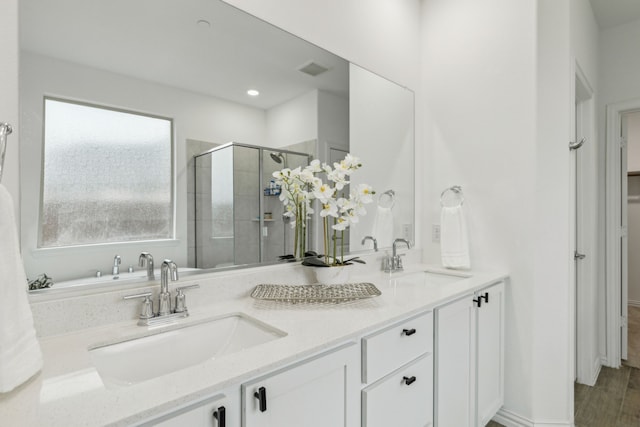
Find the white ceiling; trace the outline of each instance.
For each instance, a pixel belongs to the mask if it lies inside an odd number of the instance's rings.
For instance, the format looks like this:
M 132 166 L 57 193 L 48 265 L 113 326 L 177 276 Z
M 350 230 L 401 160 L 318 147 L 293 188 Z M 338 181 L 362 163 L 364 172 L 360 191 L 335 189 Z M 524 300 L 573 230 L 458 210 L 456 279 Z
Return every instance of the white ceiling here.
M 590 0 L 594 14 L 600 28 L 603 29 L 610 28 L 640 19 L 640 0 Z
M 214 0 L 20 0 L 20 44 L 22 49 L 61 59 L 221 98 L 260 108 L 267 109 L 318 88 L 348 97 L 348 65 L 347 61 L 257 19 L 221 1 Z M 307 76 L 296 69 L 310 61 L 315 61 L 331 70 L 316 77 Z M 250 88 L 258 89 L 261 93 L 260 97 L 252 98 L 245 93 Z M 198 24 L 198 20 L 207 20 L 211 26 Z

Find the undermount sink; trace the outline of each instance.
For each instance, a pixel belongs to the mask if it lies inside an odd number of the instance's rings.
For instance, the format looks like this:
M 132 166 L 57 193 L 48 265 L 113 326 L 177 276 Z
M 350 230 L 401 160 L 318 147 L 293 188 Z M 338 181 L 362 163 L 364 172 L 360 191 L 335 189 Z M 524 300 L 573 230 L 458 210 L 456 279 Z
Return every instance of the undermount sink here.
M 428 270 L 406 274 L 397 278 L 397 280 L 414 283 L 440 285 L 445 285 L 463 280 L 473 276 L 468 272 L 455 270 L 450 271 L 442 269 L 428 269 Z
M 95 346 L 89 349 L 91 360 L 106 385 L 128 385 L 144 381 L 226 355 L 238 352 L 283 337 L 286 333 L 241 313 L 236 313 L 154 333 L 140 337 L 105 345 Z

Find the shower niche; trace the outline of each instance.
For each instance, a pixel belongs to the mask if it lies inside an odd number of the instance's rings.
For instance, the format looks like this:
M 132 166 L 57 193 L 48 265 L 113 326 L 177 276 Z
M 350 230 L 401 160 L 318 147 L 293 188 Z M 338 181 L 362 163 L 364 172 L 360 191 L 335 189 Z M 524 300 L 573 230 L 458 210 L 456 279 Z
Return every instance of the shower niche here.
M 305 153 L 234 143 L 230 143 L 212 149 L 194 157 L 195 169 L 195 268 L 214 268 L 273 262 L 278 261 L 280 256 L 293 253 L 293 242 L 294 234 L 287 217 L 283 217 L 284 207 L 279 198 L 279 189 L 272 181 L 274 171 L 286 168 L 304 167 L 309 164 L 310 156 Z

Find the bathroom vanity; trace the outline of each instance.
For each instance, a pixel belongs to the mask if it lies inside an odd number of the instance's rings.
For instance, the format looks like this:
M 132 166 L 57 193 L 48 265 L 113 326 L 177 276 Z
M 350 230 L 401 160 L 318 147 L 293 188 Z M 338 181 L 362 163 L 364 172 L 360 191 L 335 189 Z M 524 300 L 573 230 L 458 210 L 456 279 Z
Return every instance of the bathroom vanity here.
M 299 266 L 272 267 L 196 277 L 200 287 L 189 294 L 190 315 L 176 326 L 148 328 L 135 325 L 139 301 L 120 301 L 131 289 L 54 301 L 32 301 L 37 327 L 43 314 L 81 304 L 96 317 L 58 327 L 39 327 L 45 363 L 43 372 L 19 389 L 0 398 L 0 418 L 9 425 L 46 426 L 181 426 L 244 427 L 279 426 L 439 426 L 485 425 L 503 403 L 504 299 L 505 274 L 475 272 L 468 278 L 426 273 L 427 266 L 415 264 L 400 273 L 367 272 L 366 266 L 359 266 L 358 280 L 374 283 L 383 294 L 379 297 L 340 304 L 291 304 L 254 300 L 248 296 L 257 283 L 282 283 L 283 278 L 301 281 L 308 272 Z M 230 316 L 239 318 L 273 336 L 257 344 L 234 349 L 174 370 L 169 364 L 165 374 L 133 380 L 112 381 L 103 369 L 97 369 L 90 351 L 117 343 L 136 343 L 142 336 L 164 337 L 166 327 L 177 333 L 208 322 L 213 324 Z M 140 357 L 149 364 L 180 358 L 180 346 L 167 344 L 164 351 L 150 351 Z M 105 324 L 113 314 L 96 307 L 100 296 L 101 305 L 115 306 L 122 320 Z M 254 332 L 239 325 L 228 327 L 244 337 Z M 215 332 L 208 330 L 201 340 L 234 340 L 230 338 L 214 338 Z

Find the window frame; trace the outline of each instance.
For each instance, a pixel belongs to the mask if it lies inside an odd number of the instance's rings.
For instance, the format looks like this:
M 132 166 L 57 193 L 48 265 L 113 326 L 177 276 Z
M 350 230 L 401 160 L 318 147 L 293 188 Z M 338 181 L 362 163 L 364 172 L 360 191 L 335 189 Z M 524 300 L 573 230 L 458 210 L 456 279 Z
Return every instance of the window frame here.
M 124 245 L 136 245 L 142 243 L 163 243 L 176 241 L 177 223 L 177 207 L 176 144 L 176 131 L 174 119 L 166 116 L 124 108 L 56 96 L 44 95 L 42 102 L 41 164 L 39 182 L 40 188 L 38 206 L 38 227 L 35 251 L 64 251 L 73 248 L 82 248 Z M 169 121 L 170 153 L 170 211 L 171 215 L 169 227 L 170 232 L 168 237 L 162 238 L 119 241 L 108 241 L 57 246 L 43 246 L 44 195 L 45 187 L 45 172 L 46 134 L 45 130 L 47 121 L 46 108 L 47 101 L 52 101 L 116 112 Z

